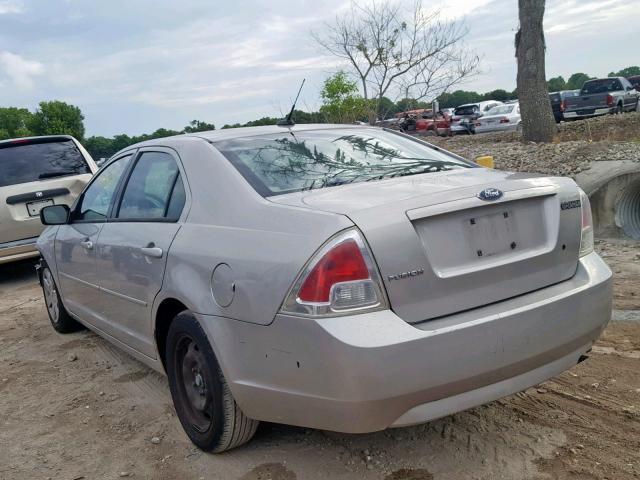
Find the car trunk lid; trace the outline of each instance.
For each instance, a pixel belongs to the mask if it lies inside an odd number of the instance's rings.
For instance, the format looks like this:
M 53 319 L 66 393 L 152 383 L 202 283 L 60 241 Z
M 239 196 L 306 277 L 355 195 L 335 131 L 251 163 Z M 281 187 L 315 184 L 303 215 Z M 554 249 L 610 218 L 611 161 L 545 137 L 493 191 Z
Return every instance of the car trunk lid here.
M 270 197 L 272 201 L 345 214 L 353 221 L 364 234 L 379 267 L 392 309 L 407 322 L 419 322 L 492 303 L 526 293 L 567 279 L 575 274 L 580 243 L 580 223 L 579 192 L 572 180 L 478 169 L 470 169 L 422 175 L 350 185 L 275 197 Z M 479 198 L 479 194 L 488 188 L 500 190 L 502 196 L 492 201 Z

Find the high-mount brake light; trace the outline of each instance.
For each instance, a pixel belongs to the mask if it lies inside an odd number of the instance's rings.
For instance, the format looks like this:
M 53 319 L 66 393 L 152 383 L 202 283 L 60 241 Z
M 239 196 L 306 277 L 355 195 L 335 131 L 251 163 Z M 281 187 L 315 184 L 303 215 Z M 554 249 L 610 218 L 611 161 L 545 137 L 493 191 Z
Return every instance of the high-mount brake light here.
M 284 301 L 281 312 L 315 317 L 336 316 L 364 310 L 378 310 L 386 307 L 387 302 L 379 275 L 372 256 L 361 235 L 355 228 L 340 233 L 328 241 L 311 259 L 300 274 Z

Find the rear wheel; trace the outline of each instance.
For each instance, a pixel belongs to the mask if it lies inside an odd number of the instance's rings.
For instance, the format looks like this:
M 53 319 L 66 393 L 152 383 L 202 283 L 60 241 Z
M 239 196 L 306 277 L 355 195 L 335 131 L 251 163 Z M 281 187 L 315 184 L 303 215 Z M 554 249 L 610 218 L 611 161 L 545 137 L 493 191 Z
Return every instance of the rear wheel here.
M 618 103 L 616 107 L 615 113 L 618 114 L 622 114 L 624 110 L 623 107 L 622 103 Z
M 52 274 L 48 266 L 44 266 L 42 271 L 41 278 L 44 297 L 48 315 L 53 327 L 57 332 L 65 334 L 75 332 L 82 329 L 82 325 L 70 317 L 62 302 Z
M 196 319 L 189 312 L 183 312 L 176 317 L 170 326 L 167 338 L 166 363 L 170 389 L 178 417 L 185 431 L 193 443 L 203 450 L 218 453 L 237 447 L 249 441 L 255 433 L 259 422 L 249 418 L 245 415 L 235 401 L 220 368 L 206 334 Z

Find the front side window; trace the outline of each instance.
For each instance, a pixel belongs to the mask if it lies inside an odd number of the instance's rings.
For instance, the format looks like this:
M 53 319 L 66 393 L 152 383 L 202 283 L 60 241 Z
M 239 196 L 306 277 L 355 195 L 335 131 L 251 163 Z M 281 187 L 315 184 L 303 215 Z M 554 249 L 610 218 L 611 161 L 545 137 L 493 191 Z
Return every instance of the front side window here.
M 112 199 L 122 174 L 126 169 L 131 159 L 131 154 L 116 160 L 104 168 L 96 177 L 83 194 L 77 210 L 76 220 L 98 222 L 106 220 Z
M 70 139 L 20 139 L 0 144 L 0 187 L 38 181 L 46 179 L 73 175 L 90 174 L 91 170 L 75 143 Z
M 254 188 L 261 195 L 268 196 L 380 179 L 473 167 L 470 163 L 394 133 L 371 129 L 342 128 L 296 132 L 284 131 L 278 134 L 239 138 L 213 143 Z
M 177 219 L 180 215 L 184 202 L 184 188 L 178 167 L 175 160 L 170 154 L 162 152 L 144 152 L 137 162 L 125 187 L 117 217 L 122 220 L 147 220 L 151 221 L 165 219 Z

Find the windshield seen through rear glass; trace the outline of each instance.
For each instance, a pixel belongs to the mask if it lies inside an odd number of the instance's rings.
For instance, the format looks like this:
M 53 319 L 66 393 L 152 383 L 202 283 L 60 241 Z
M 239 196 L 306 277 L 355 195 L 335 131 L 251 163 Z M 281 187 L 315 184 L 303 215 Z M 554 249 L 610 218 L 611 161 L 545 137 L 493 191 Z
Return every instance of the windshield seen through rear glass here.
M 91 172 L 85 160 L 73 141 L 69 139 L 60 140 L 27 140 L 15 142 L 0 143 L 0 187 L 71 175 L 86 174 Z
M 471 106 L 461 106 L 455 109 L 454 114 L 454 115 L 459 116 L 465 116 L 472 115 L 477 112 L 478 108 L 478 107 L 474 105 L 469 105 Z
M 329 129 L 298 132 L 284 131 L 278 134 L 239 138 L 213 143 L 261 195 L 268 196 L 386 178 L 472 167 L 470 163 L 438 151 L 418 142 L 393 133 L 371 129 Z

